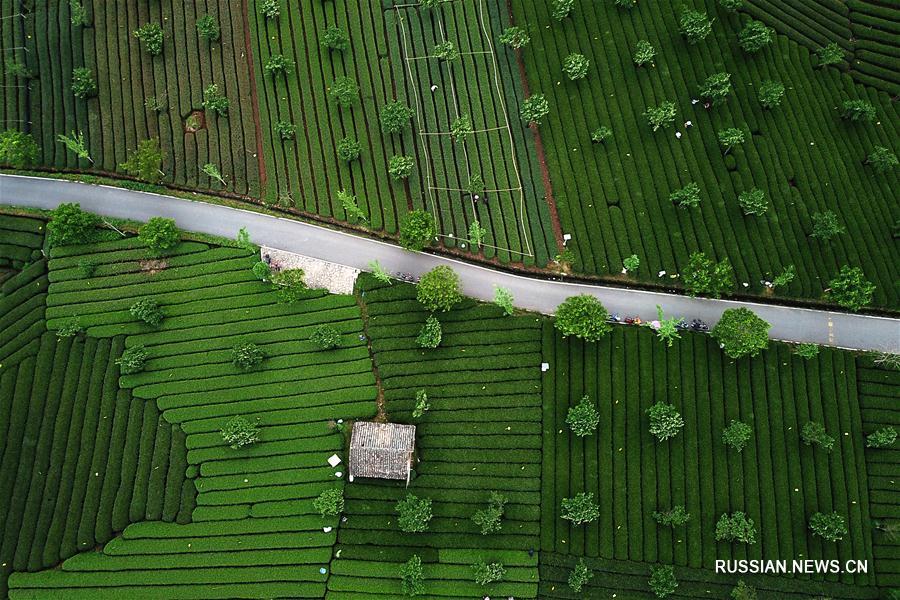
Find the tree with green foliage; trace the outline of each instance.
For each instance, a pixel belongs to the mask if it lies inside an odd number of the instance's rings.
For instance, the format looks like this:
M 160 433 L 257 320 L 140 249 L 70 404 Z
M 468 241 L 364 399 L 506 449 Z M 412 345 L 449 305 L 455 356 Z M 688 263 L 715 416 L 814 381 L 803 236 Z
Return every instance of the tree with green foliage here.
M 529 124 L 540 125 L 542 121 L 550 112 L 549 103 L 543 94 L 533 94 L 525 99 L 522 104 L 520 110 L 520 114 L 522 119 Z
M 597 128 L 591 133 L 591 141 L 596 144 L 600 144 L 605 143 L 606 140 L 612 137 L 612 131 L 609 127 L 604 125 Z
M 220 90 L 218 84 L 214 83 L 206 87 L 203 92 L 203 99 L 201 105 L 206 111 L 211 112 L 223 117 L 227 117 L 230 104 L 229 100 Z
M 51 218 L 47 225 L 48 242 L 51 247 L 73 244 L 86 244 L 96 239 L 96 228 L 101 222 L 100 216 L 87 212 L 81 209 L 79 204 L 73 203 L 62 203 L 51 211 Z
M 809 523 L 809 527 L 813 534 L 818 536 L 827 541 L 832 542 L 840 541 L 848 532 L 845 518 L 837 512 L 826 513 L 816 512 L 811 517 Z
M 231 356 L 233 365 L 237 368 L 243 371 L 250 371 L 260 365 L 267 355 L 259 346 L 251 342 L 244 342 L 233 345 Z
M 205 163 L 201 169 L 201 171 L 209 177 L 209 178 L 219 182 L 223 187 L 227 185 L 219 169 L 215 164 L 211 163 Z
M 585 78 L 591 62 L 583 54 L 577 53 L 571 53 L 563 60 L 563 71 L 570 80 L 574 81 Z
M 657 320 L 644 324 L 654 330 L 659 340 L 666 344 L 667 347 L 671 347 L 675 341 L 681 338 L 678 328 L 678 323 L 682 320 L 673 317 L 666 319 L 663 310 L 660 305 L 657 305 Z
M 449 40 L 446 40 L 435 45 L 432 51 L 432 55 L 440 60 L 448 62 L 457 61 L 460 57 L 460 53 L 453 42 Z
M 837 214 L 829 210 L 824 211 L 811 214 L 812 226 L 812 231 L 810 236 L 821 241 L 828 241 L 837 235 L 845 232 L 846 228 L 839 224 Z
M 638 270 L 641 263 L 640 258 L 635 254 L 633 254 L 623 259 L 623 268 L 625 272 L 634 272 Z
M 58 338 L 61 339 L 73 337 L 77 336 L 83 333 L 84 329 L 77 317 L 67 320 L 59 326 L 56 333 Z
M 517 26 L 509 26 L 501 34 L 499 38 L 500 43 L 507 45 L 514 49 L 519 49 L 528 45 L 532 39 L 524 28 Z
M 470 116 L 464 114 L 459 116 L 451 123 L 450 130 L 450 135 L 454 142 L 459 143 L 464 142 L 467 138 L 473 134 L 474 130 Z
M 808 446 L 815 445 L 830 453 L 835 443 L 835 438 L 827 434 L 825 427 L 820 422 L 810 421 L 803 425 L 800 432 L 800 437 L 804 444 Z
M 390 157 L 388 165 L 388 172 L 392 179 L 399 181 L 408 178 L 412 172 L 415 165 L 413 157 L 406 155 L 395 155 Z
M 771 287 L 775 289 L 787 286 L 789 284 L 794 280 L 796 273 L 795 265 L 791 264 L 785 267 L 781 273 L 774 277 L 771 283 Z
M 369 262 L 369 267 L 374 278 L 381 283 L 392 285 L 392 280 L 390 275 L 383 267 L 378 260 L 373 260 Z
M 81 276 L 86 279 L 91 277 L 95 274 L 98 264 L 96 261 L 89 259 L 83 259 L 79 260 L 77 265 L 78 271 Z
M 491 491 L 488 500 L 487 508 L 476 511 L 472 517 L 473 522 L 478 526 L 482 535 L 493 533 L 500 531 L 502 527 L 502 518 L 505 511 L 505 507 L 508 502 L 508 498 L 501 493 L 496 491 Z
M 794 350 L 794 354 L 806 360 L 810 360 L 816 358 L 820 352 L 820 345 L 813 343 L 802 343 L 795 346 Z
M 716 523 L 715 534 L 716 541 L 723 541 L 732 542 L 736 541 L 747 544 L 755 544 L 757 531 L 754 522 L 743 511 L 736 511 L 730 514 L 724 513 Z
M 676 107 L 674 102 L 669 101 L 665 101 L 654 107 L 648 106 L 642 115 L 647 119 L 648 123 L 654 132 L 662 128 L 672 126 L 674 123 L 676 115 Z
M 121 375 L 135 374 L 143 370 L 149 355 L 144 345 L 135 345 L 125 349 L 121 356 L 114 361 L 119 366 Z
M 313 500 L 313 507 L 323 518 L 336 516 L 343 512 L 345 504 L 343 488 L 328 488 L 320 493 L 318 497 Z
M 280 270 L 271 276 L 271 282 L 277 298 L 279 302 L 288 304 L 296 302 L 305 298 L 307 287 L 304 279 L 305 275 L 303 269 L 299 268 Z
M 682 188 L 672 191 L 669 196 L 669 201 L 683 208 L 695 207 L 701 202 L 699 185 L 695 182 L 690 182 Z
M 235 416 L 228 420 L 221 430 L 221 434 L 226 444 L 231 448 L 236 450 L 250 446 L 258 442 L 260 438 L 261 429 L 258 427 L 259 419 L 254 423 L 250 421 L 242 416 Z
M 350 41 L 349 34 L 341 28 L 336 26 L 329 26 L 323 32 L 321 40 L 321 45 L 329 50 L 341 52 L 348 50 L 350 46 Z
M 749 53 L 754 53 L 760 50 L 774 41 L 774 30 L 768 27 L 760 21 L 750 19 L 738 35 L 738 40 L 739 44 L 743 50 Z
M 717 106 L 725 102 L 732 89 L 731 76 L 728 72 L 719 72 L 708 76 L 700 86 L 699 91 L 700 96 L 710 102 L 711 106 Z
M 719 5 L 728 12 L 735 13 L 741 8 L 742 8 L 745 0 L 719 0 Z
M 679 16 L 678 29 L 681 35 L 686 39 L 689 44 L 694 45 L 699 43 L 707 38 L 712 31 L 712 22 L 705 12 L 700 12 L 695 10 L 684 8 Z
M 723 443 L 740 453 L 749 442 L 753 432 L 752 428 L 749 424 L 736 420 L 732 419 L 729 425 L 723 430 L 722 439 Z
M 877 173 L 881 174 L 889 172 L 898 166 L 898 157 L 889 149 L 883 146 L 875 146 L 867 158 L 866 163 L 871 165 Z
M 725 292 L 732 290 L 735 286 L 734 273 L 729 261 L 725 259 L 717 263 L 702 252 L 694 252 L 689 257 L 689 262 L 686 272 L 681 275 L 685 286 L 691 296 L 696 296 L 702 294 L 718 298 Z
M 348 136 L 338 141 L 337 146 L 337 155 L 342 161 L 349 162 L 353 162 L 359 158 L 361 151 L 361 145 L 355 138 Z
M 266 19 L 277 19 L 280 15 L 280 0 L 260 0 L 257 5 L 260 12 L 263 14 Z
M 144 49 L 152 56 L 158 56 L 162 51 L 164 36 L 162 28 L 158 23 L 147 23 L 133 32 L 133 35 L 144 44 Z
M 85 99 L 95 96 L 97 93 L 97 85 L 94 79 L 91 69 L 84 67 L 73 68 L 71 88 L 73 94 L 76 98 Z
M 401 220 L 399 239 L 401 246 L 406 249 L 412 251 L 420 251 L 431 244 L 437 232 L 434 218 L 430 213 L 420 210 L 414 210 L 406 213 Z
M 738 197 L 738 203 L 744 214 L 757 216 L 765 214 L 768 209 L 768 202 L 764 191 L 758 188 L 753 188 L 741 192 Z
M 154 184 L 158 183 L 164 175 L 161 169 L 163 158 L 163 154 L 159 144 L 159 138 L 154 137 L 138 143 L 138 147 L 130 154 L 126 162 L 119 164 L 119 168 L 131 175 L 141 180 Z
M 832 42 L 816 50 L 816 54 L 819 61 L 819 67 L 840 64 L 844 59 L 844 51 L 836 42 Z
M 348 220 L 366 222 L 367 218 L 364 212 L 359 206 L 357 197 L 351 193 L 345 190 L 338 190 L 336 197 L 338 202 L 345 212 Z
M 497 562 L 487 563 L 483 561 L 479 561 L 472 566 L 474 573 L 474 579 L 477 584 L 484 586 L 492 583 L 501 581 L 506 574 L 506 570 L 502 563 Z
M 212 15 L 207 14 L 197 19 L 196 24 L 198 35 L 209 43 L 219 41 L 221 33 L 219 24 Z
M 717 135 L 719 143 L 724 149 L 724 154 L 728 154 L 733 148 L 745 142 L 745 134 L 743 130 L 739 128 L 731 127 L 719 131 Z
M 635 65 L 641 67 L 652 62 L 657 53 L 655 48 L 646 40 L 641 40 L 636 43 L 634 54 L 632 58 Z
M 841 115 L 843 119 L 855 122 L 870 122 L 874 120 L 876 116 L 876 108 L 869 102 L 864 100 L 856 99 L 854 100 L 846 100 L 841 104 L 842 111 Z
M 425 589 L 425 581 L 421 558 L 417 555 L 413 555 L 400 569 L 401 585 L 401 592 L 406 596 L 413 597 L 424 593 Z
M 570 498 L 563 498 L 561 502 L 561 518 L 569 521 L 574 525 L 581 525 L 595 521 L 599 518 L 599 506 L 594 500 L 594 493 L 581 492 Z
M 599 424 L 600 416 L 599 412 L 587 395 L 584 395 L 581 399 L 578 404 L 569 408 L 566 419 L 566 423 L 570 430 L 578 437 L 584 437 L 594 434 Z
M 739 580 L 735 588 L 731 591 L 730 596 L 732 600 L 758 600 L 757 592 L 755 588 L 747 584 L 743 580 Z
M 359 97 L 359 87 L 354 79 L 346 76 L 340 76 L 335 79 L 329 89 L 328 93 L 329 97 L 337 103 L 340 108 L 348 108 L 352 106 Z
M 442 338 L 442 328 L 438 319 L 433 315 L 429 315 L 426 320 L 416 339 L 417 344 L 423 348 L 432 349 L 436 348 L 440 345 Z
M 261 281 L 269 281 L 272 276 L 272 272 L 271 268 L 269 264 L 263 261 L 257 261 L 252 268 L 253 274 Z
M 575 0 L 551 0 L 551 15 L 556 21 L 561 21 L 570 15 L 574 8 Z
M 649 429 L 650 433 L 661 442 L 672 438 L 676 436 L 684 426 L 684 420 L 674 405 L 660 401 L 654 404 L 646 411 L 649 417 L 650 424 Z
M 856 311 L 871 303 L 876 286 L 865 278 L 862 268 L 845 265 L 840 268 L 839 274 L 829 282 L 829 286 L 826 292 L 826 298 L 845 308 Z
M 420 419 L 430 408 L 430 405 L 428 401 L 428 397 L 425 389 L 421 389 L 416 392 L 416 396 L 414 408 L 412 412 L 412 419 Z
M 637 0 L 614 0 L 615 5 L 621 8 L 631 9 L 637 5 Z
M 592 572 L 588 567 L 583 558 L 579 558 L 579 559 L 566 581 L 572 591 L 577 593 L 582 591 L 583 588 L 593 576 Z
M 329 350 L 339 348 L 341 340 L 341 334 L 334 326 L 327 324 L 321 324 L 315 328 L 310 339 L 316 347 L 322 350 Z
M 478 220 L 475 220 L 470 223 L 468 230 L 468 240 L 473 248 L 480 248 L 483 244 L 488 232 L 486 228 L 482 226 Z
M 665 598 L 674 593 L 678 586 L 674 571 L 674 567 L 670 565 L 662 566 L 650 566 L 651 575 L 648 584 L 651 589 L 657 598 Z
M 296 136 L 297 126 L 292 123 L 285 121 L 279 120 L 274 123 L 274 130 L 279 139 L 283 141 L 293 140 Z
M 398 525 L 402 532 L 413 533 L 424 532 L 428 530 L 429 524 L 433 516 L 432 509 L 432 500 L 428 498 L 419 498 L 411 493 L 407 492 L 406 496 L 396 503 L 395 510 L 399 513 Z
M 567 298 L 557 308 L 554 320 L 554 325 L 564 338 L 573 335 L 578 338 L 591 342 L 599 341 L 603 336 L 610 332 L 612 328 L 608 321 L 609 313 L 599 300 L 591 295 L 583 294 Z
M 895 443 L 898 437 L 898 432 L 893 426 L 886 426 L 868 435 L 866 438 L 866 446 L 870 448 L 882 449 L 892 447 Z
M 446 312 L 462 300 L 459 277 L 450 266 L 440 265 L 422 275 L 417 286 L 417 300 L 428 310 L 432 312 Z
M 780 82 L 769 80 L 765 80 L 760 85 L 757 93 L 757 97 L 762 107 L 766 109 L 771 109 L 780 105 L 785 94 L 785 86 Z
M 21 169 L 37 161 L 41 153 L 40 148 L 32 135 L 16 129 L 8 129 L 0 133 L 0 164 L 4 164 L 16 169 Z
M 505 316 L 510 316 L 514 314 L 515 310 L 514 303 L 513 305 L 514 299 L 512 293 L 506 288 L 495 286 L 494 304 L 501 308 Z
M 57 141 L 63 144 L 69 150 L 75 154 L 78 159 L 87 160 L 92 163 L 94 162 L 88 152 L 83 132 L 79 132 L 77 133 L 73 131 L 69 137 L 60 133 L 57 137 Z
M 720 319 L 710 332 L 712 336 L 719 344 L 727 356 L 733 359 L 737 359 L 747 356 L 756 356 L 763 350 L 767 349 L 769 341 L 768 334 L 771 325 L 759 317 L 748 308 L 738 308 L 725 310 Z
M 380 115 L 380 123 L 383 132 L 390 134 L 396 134 L 402 132 L 408 125 L 415 112 L 410 108 L 401 102 L 397 101 L 393 101 L 385 105 L 382 109 Z
M 294 67 L 294 62 L 282 54 L 271 54 L 264 64 L 264 72 L 274 77 L 285 76 L 291 73 Z
M 659 525 L 673 528 L 684 525 L 690 520 L 691 516 L 686 510 L 684 505 L 675 505 L 670 509 L 663 511 L 654 511 L 651 516 Z
M 175 222 L 173 219 L 158 217 L 153 217 L 140 227 L 138 233 L 138 240 L 147 247 L 148 251 L 151 256 L 162 256 L 169 250 L 175 247 L 180 241 L 180 234 Z
M 130 314 L 135 318 L 145 323 L 154 327 L 158 327 L 162 322 L 164 318 L 164 314 L 156 300 L 152 298 L 143 298 L 132 304 L 129 310 Z
M 70 24 L 81 27 L 87 24 L 87 11 L 83 4 L 82 0 L 69 0 L 70 20 Z
M 452 0 L 418 0 L 421 7 L 430 9 L 439 7 L 442 4 Z

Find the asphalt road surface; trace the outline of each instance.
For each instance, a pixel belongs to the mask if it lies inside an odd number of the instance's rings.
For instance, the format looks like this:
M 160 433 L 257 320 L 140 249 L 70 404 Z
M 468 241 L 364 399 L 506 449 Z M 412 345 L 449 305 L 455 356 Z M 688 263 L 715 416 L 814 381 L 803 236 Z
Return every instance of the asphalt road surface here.
M 611 313 L 640 316 L 644 320 L 656 319 L 656 306 L 660 305 L 668 316 L 702 320 L 712 327 L 727 308 L 747 307 L 771 324 L 771 338 L 792 342 L 810 342 L 850 349 L 900 352 L 900 320 L 887 318 L 749 302 L 693 298 L 674 294 L 539 279 L 516 275 L 432 254 L 408 252 L 395 245 L 311 224 L 218 205 L 155 194 L 53 179 L 0 174 L 0 204 L 51 209 L 61 203 L 77 202 L 86 210 L 107 216 L 143 221 L 155 216 L 172 217 L 182 229 L 235 239 L 239 228 L 246 227 L 255 243 L 285 250 L 365 270 L 371 261 L 378 260 L 385 270 L 418 276 L 438 265 L 449 265 L 459 274 L 465 295 L 488 301 L 493 299 L 496 286 L 507 288 L 513 295 L 517 307 L 549 314 L 567 297 L 578 294 L 591 294 L 599 298 Z

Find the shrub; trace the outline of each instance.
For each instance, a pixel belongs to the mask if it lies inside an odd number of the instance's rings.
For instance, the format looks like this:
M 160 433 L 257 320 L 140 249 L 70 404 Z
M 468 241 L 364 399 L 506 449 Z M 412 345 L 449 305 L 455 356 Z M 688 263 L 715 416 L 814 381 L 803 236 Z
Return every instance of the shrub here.
M 414 160 L 411 156 L 405 155 L 394 155 L 389 159 L 388 170 L 389 175 L 395 180 L 402 180 L 408 178 L 412 171 L 415 165 Z
M 844 52 L 838 44 L 833 42 L 815 51 L 819 60 L 819 66 L 825 66 L 839 64 L 844 60 Z
M 297 126 L 289 122 L 279 120 L 275 123 L 274 128 L 275 132 L 279 139 L 285 141 L 294 139 L 297 131 Z
M 84 244 L 93 241 L 96 236 L 96 227 L 101 223 L 101 219 L 96 215 L 82 210 L 78 203 L 62 203 L 52 210 L 50 220 L 47 225 L 48 239 L 50 247 L 72 244 Z
M 587 74 L 588 69 L 590 65 L 590 61 L 582 54 L 576 53 L 571 53 L 563 60 L 563 72 L 573 81 L 584 78 Z
M 813 534 L 818 536 L 827 541 L 833 542 L 840 541 L 848 532 L 845 518 L 837 512 L 827 513 L 816 512 L 810 519 L 809 523 L 809 527 Z
M 180 234 L 173 219 L 158 217 L 153 217 L 139 228 L 138 239 L 142 243 L 148 248 L 148 252 L 153 256 L 161 256 L 178 244 L 180 240 Z
M 446 40 L 435 45 L 432 52 L 433 55 L 440 60 L 447 61 L 454 61 L 460 58 L 460 53 L 452 41 Z
M 266 19 L 274 19 L 280 16 L 280 0 L 260 0 L 258 5 L 259 11 L 263 14 Z
M 160 25 L 156 23 L 147 23 L 134 31 L 134 36 L 142 42 L 146 50 L 152 57 L 160 54 L 162 50 L 164 36 L 163 31 Z
M 691 516 L 685 509 L 684 505 L 677 505 L 668 510 L 660 512 L 658 511 L 653 512 L 652 517 L 659 525 L 671 527 L 681 526 L 685 524 L 690 520 Z
M 291 73 L 294 66 L 294 62 L 281 54 L 272 54 L 266 61 L 264 65 L 264 71 L 268 74 L 274 76 L 282 76 Z
M 730 595 L 732 600 L 758 600 L 756 589 L 746 583 L 742 580 L 739 580 L 735 588 L 732 590 Z
M 505 506 L 508 502 L 508 498 L 499 492 L 493 490 L 490 494 L 487 508 L 476 511 L 472 517 L 473 522 L 479 527 L 482 535 L 486 535 L 492 533 L 500 531 L 502 527 L 502 520 L 505 510 Z
M 231 355 L 234 366 L 243 371 L 249 371 L 255 368 L 265 359 L 267 355 L 259 346 L 254 343 L 246 342 L 233 346 Z
M 599 300 L 593 296 L 584 294 L 567 298 L 564 302 L 560 304 L 557 308 L 554 320 L 554 327 L 565 337 L 572 335 L 578 338 L 593 342 L 600 340 L 603 336 L 611 331 L 612 327 L 607 321 L 609 313 Z
M 655 107 L 647 107 L 643 114 L 654 132 L 661 128 L 673 125 L 676 115 L 676 110 L 675 103 L 670 101 L 665 101 Z
M 632 272 L 637 271 L 640 266 L 640 258 L 636 254 L 632 254 L 623 260 L 623 265 L 624 269 L 628 272 Z
M 640 67 L 652 62 L 657 53 L 655 49 L 647 40 L 641 40 L 637 42 L 633 56 L 633 62 Z
M 442 4 L 452 0 L 420 0 L 419 4 L 423 7 L 431 9 L 432 8 L 436 8 Z
M 676 436 L 684 426 L 684 420 L 674 405 L 659 401 L 646 410 L 649 416 L 650 422 L 649 432 L 653 435 L 660 441 L 664 441 Z
M 386 133 L 393 134 L 402 132 L 408 125 L 411 118 L 415 114 L 413 110 L 404 104 L 398 101 L 394 101 L 384 106 L 380 114 L 380 121 L 382 130 Z
M 321 42 L 322 46 L 330 50 L 339 51 L 344 51 L 350 48 L 350 41 L 349 34 L 339 27 L 335 26 L 329 26 L 323 31 Z
M 730 514 L 726 513 L 721 516 L 716 524 L 715 535 L 717 541 L 723 541 L 732 542 L 736 541 L 747 544 L 754 544 L 756 541 L 756 529 L 753 520 L 748 518 L 744 512 L 737 511 Z
M 741 129 L 732 127 L 721 130 L 717 134 L 719 143 L 725 150 L 725 155 L 735 147 L 745 142 L 745 133 Z
M 513 295 L 508 289 L 495 286 L 495 292 L 494 303 L 503 310 L 504 316 L 511 316 L 515 311 Z
M 70 24 L 77 26 L 84 26 L 86 23 L 87 12 L 81 0 L 69 0 L 70 18 Z
M 424 581 L 425 581 L 421 558 L 417 555 L 413 555 L 400 569 L 401 583 L 401 591 L 404 595 L 412 597 L 422 594 L 425 590 Z
M 421 389 L 416 392 L 416 398 L 414 408 L 412 412 L 412 419 L 420 419 L 430 408 L 426 391 Z
M 271 278 L 271 282 L 276 294 L 278 301 L 282 303 L 292 303 L 303 299 L 305 295 L 306 285 L 304 279 L 304 272 L 301 268 L 283 270 L 273 274 Z
M 82 278 L 88 278 L 92 277 L 95 273 L 98 266 L 97 262 L 90 259 L 83 259 L 78 261 L 77 268 L 79 273 Z
M 413 210 L 405 214 L 401 221 L 399 239 L 401 246 L 408 250 L 415 251 L 420 251 L 431 244 L 436 234 L 436 224 L 434 218 L 430 213 L 420 210 Z
M 699 185 L 695 182 L 690 182 L 685 186 L 670 193 L 669 197 L 669 201 L 674 203 L 681 207 L 692 207 L 697 206 L 700 202 L 700 190 Z
M 656 322 L 649 322 L 644 325 L 655 330 L 658 339 L 665 343 L 667 347 L 671 347 L 674 341 L 681 338 L 678 328 L 678 324 L 681 319 L 673 318 L 665 319 L 663 310 L 660 305 L 657 305 L 657 318 Z
M 345 190 L 339 190 L 336 196 L 338 201 L 345 212 L 348 220 L 359 221 L 367 221 L 364 211 L 359 206 L 357 197 L 351 193 Z
M 319 348 L 323 350 L 335 349 L 339 347 L 341 339 L 340 333 L 333 325 L 323 324 L 315 328 L 311 337 L 311 341 Z
M 521 106 L 520 111 L 521 118 L 525 121 L 530 124 L 540 125 L 542 121 L 550 112 L 549 103 L 543 94 L 533 94 L 524 100 Z
M 749 309 L 743 308 L 729 309 L 725 310 L 720 319 L 711 331 L 711 335 L 719 342 L 720 346 L 727 356 L 733 359 L 737 359 L 747 356 L 756 356 L 763 350 L 767 349 L 769 340 L 768 333 L 771 325 L 759 317 Z
M 461 115 L 452 122 L 450 128 L 450 135 L 453 140 L 458 143 L 465 141 L 466 138 L 472 135 L 474 130 L 471 119 L 468 115 Z
M 313 502 L 313 507 L 322 517 L 337 516 L 344 510 L 344 496 L 342 488 L 330 488 L 321 492 L 319 496 Z
M 551 15 L 555 20 L 560 21 L 569 16 L 574 8 L 575 0 L 552 0 L 552 6 Z
M 740 453 L 747 444 L 752 436 L 753 431 L 751 426 L 743 422 L 735 420 L 731 420 L 730 424 L 723 430 L 722 439 L 723 443 Z
M 865 100 L 845 100 L 842 104 L 842 118 L 848 120 L 856 122 L 860 121 L 865 122 L 870 122 L 874 120 L 876 115 L 876 110 L 873 104 L 866 101 Z
M 124 170 L 129 174 L 137 178 L 154 184 L 159 182 L 163 175 L 161 170 L 163 154 L 160 148 L 158 138 L 152 138 L 139 142 L 138 146 L 129 156 L 127 161 L 119 165 L 119 168 Z
M 359 87 L 354 79 L 344 76 L 340 76 L 333 81 L 328 93 L 329 97 L 335 101 L 341 108 L 350 108 L 359 96 Z
M 143 370 L 148 358 L 148 354 L 144 345 L 136 345 L 126 349 L 123 353 L 115 362 L 120 368 L 120 374 L 125 375 L 137 373 Z
M 263 261 L 258 261 L 253 265 L 252 270 L 253 274 L 261 281 L 267 281 L 271 279 L 272 275 L 271 268 L 269 264 Z
M 157 301 L 151 298 L 145 298 L 133 303 L 129 310 L 132 316 L 154 327 L 159 326 L 164 319 L 164 315 Z
M 815 445 L 828 452 L 832 450 L 836 439 L 827 434 L 824 425 L 813 421 L 809 421 L 802 426 L 800 433 L 801 440 L 808 446 Z
M 813 213 L 811 217 L 812 221 L 812 231 L 810 236 L 821 241 L 827 241 L 831 239 L 836 235 L 844 233 L 846 230 L 844 226 L 840 225 L 837 215 L 833 211 L 827 210 L 826 211 Z
M 714 107 L 725 102 L 732 88 L 730 79 L 731 75 L 726 72 L 718 72 L 707 77 L 701 85 L 699 89 L 699 93 L 702 98 L 707 99 Z
M 791 264 L 784 268 L 784 270 L 778 275 L 774 277 L 771 283 L 772 288 L 784 287 L 794 280 L 796 273 L 795 265 Z
M 531 39 L 527 32 L 524 28 L 516 26 L 510 26 L 503 31 L 499 37 L 499 41 L 504 44 L 516 49 L 522 48 L 530 43 Z
M 427 309 L 432 312 L 438 311 L 446 312 L 463 299 L 460 290 L 460 281 L 458 275 L 448 266 L 442 265 L 436 267 L 422 276 L 417 286 L 417 300 Z
M 473 565 L 474 575 L 474 579 L 476 583 L 483 586 L 495 582 L 501 581 L 506 573 L 504 566 L 500 563 L 495 562 L 487 563 L 480 561 Z
M 337 154 L 340 159 L 346 162 L 351 162 L 356 160 L 359 158 L 361 151 L 361 145 L 354 137 L 345 137 L 338 141 L 337 146 Z
M 886 426 L 870 434 L 866 438 L 866 446 L 870 448 L 887 448 L 893 446 L 897 439 L 898 435 L 897 430 L 891 426 Z
M 434 315 L 430 315 L 426 320 L 416 339 L 417 344 L 421 347 L 432 349 L 436 348 L 440 345 L 442 338 L 442 328 L 440 322 Z
M 587 566 L 583 558 L 580 557 L 573 570 L 568 577 L 567 582 L 570 588 L 574 592 L 581 592 L 583 588 L 588 582 L 592 578 L 593 574 Z
M 900 163 L 897 156 L 887 148 L 882 146 L 875 146 L 872 152 L 867 158 L 866 163 L 872 165 L 876 172 L 882 174 L 890 171 L 897 167 Z
M 766 213 L 768 208 L 768 203 L 764 191 L 758 188 L 754 188 L 741 192 L 738 197 L 738 203 L 745 215 L 762 215 Z
M 84 330 L 77 317 L 68 320 L 59 326 L 57 330 L 57 336 L 59 339 L 73 337 L 83 332 Z
M 665 598 L 674 593 L 678 586 L 674 572 L 674 567 L 668 565 L 663 566 L 650 566 L 651 575 L 648 584 L 651 589 L 658 598 Z
M 612 130 L 607 126 L 600 126 L 591 133 L 591 138 L 592 142 L 598 144 L 603 143 L 612 136 Z
M 221 34 L 219 25 L 212 15 L 207 14 L 197 19 L 196 24 L 197 31 L 200 37 L 210 43 L 219 40 Z
M 802 358 L 809 360 L 817 357 L 820 351 L 820 346 L 814 343 L 803 343 L 797 345 L 794 349 L 794 353 Z
M 96 95 L 97 91 L 97 86 L 92 73 L 91 69 L 84 67 L 74 68 L 72 74 L 72 82 L 71 87 L 73 95 L 77 98 L 81 99 L 85 99 Z
M 727 258 L 717 263 L 701 252 L 695 252 L 690 255 L 689 262 L 686 272 L 682 274 L 684 284 L 690 295 L 708 294 L 716 298 L 720 297 L 722 293 L 733 289 L 735 285 L 733 270 Z
M 774 31 L 763 23 L 759 21 L 750 19 L 738 35 L 739 46 L 747 52 L 753 53 L 772 43 L 774 39 Z
M 254 444 L 260 440 L 260 430 L 258 426 L 259 420 L 253 423 L 241 416 L 235 416 L 228 420 L 222 429 L 221 434 L 225 443 L 233 449 L 240 449 Z
M 706 39 L 712 30 L 712 22 L 708 17 L 706 13 L 688 9 L 683 9 L 679 17 L 678 29 L 681 35 L 692 45 L 696 44 Z
M 770 109 L 780 105 L 785 93 L 785 86 L 780 82 L 769 80 L 765 80 L 760 85 L 757 94 L 758 99 L 763 108 Z
M 592 493 L 581 492 L 570 498 L 564 498 L 561 503 L 561 517 L 575 525 L 580 525 L 595 521 L 599 518 L 599 505 L 594 502 Z
M 429 523 L 433 516 L 432 509 L 432 500 L 427 498 L 419 498 L 411 493 L 407 493 L 405 498 L 399 501 L 396 505 L 395 509 L 399 514 L 398 524 L 402 532 L 412 533 L 427 531 Z
M 214 112 L 220 116 L 227 117 L 230 104 L 229 100 L 220 90 L 218 84 L 213 83 L 206 87 L 203 92 L 203 96 L 202 107 L 207 111 Z
M 577 405 L 569 408 L 567 415 L 566 422 L 572 432 L 579 437 L 584 437 L 593 434 L 599 425 L 600 415 L 593 403 L 586 394 L 581 399 Z
M 737 12 L 743 6 L 744 0 L 719 0 L 719 5 L 723 7 L 726 11 L 731 12 Z
M 876 286 L 865 278 L 863 271 L 858 267 L 852 267 L 845 265 L 840 268 L 839 274 L 829 282 L 829 286 L 825 297 L 843 307 L 855 311 L 871 303 Z
M 32 135 L 17 130 L 10 129 L 0 132 L 0 163 L 5 164 L 17 169 L 21 169 L 38 160 L 40 153 L 40 149 Z

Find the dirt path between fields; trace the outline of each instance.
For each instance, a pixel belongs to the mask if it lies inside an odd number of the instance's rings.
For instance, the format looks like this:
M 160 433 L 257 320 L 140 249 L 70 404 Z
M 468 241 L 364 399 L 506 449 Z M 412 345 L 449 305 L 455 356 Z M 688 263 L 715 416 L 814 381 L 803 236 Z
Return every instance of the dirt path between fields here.
M 249 0 L 241 0 L 242 6 L 242 18 L 244 33 L 244 43 L 249 71 L 251 101 L 256 137 L 256 152 L 258 164 L 260 187 L 260 193 L 261 197 L 266 197 L 267 177 L 263 149 L 262 131 L 258 95 L 255 74 L 254 57 L 252 46 L 251 29 L 249 19 Z

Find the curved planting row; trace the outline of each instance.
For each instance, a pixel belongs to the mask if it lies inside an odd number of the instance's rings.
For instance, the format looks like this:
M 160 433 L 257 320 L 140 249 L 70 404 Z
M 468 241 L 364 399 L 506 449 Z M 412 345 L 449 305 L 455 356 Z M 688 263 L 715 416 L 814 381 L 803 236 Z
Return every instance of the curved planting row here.
M 35 251 L 39 251 L 43 244 L 44 236 L 44 221 L 37 219 L 4 215 L 0 215 L 0 283 L 4 278 L 3 271 L 7 269 L 18 270 L 41 254 L 35 255 Z

